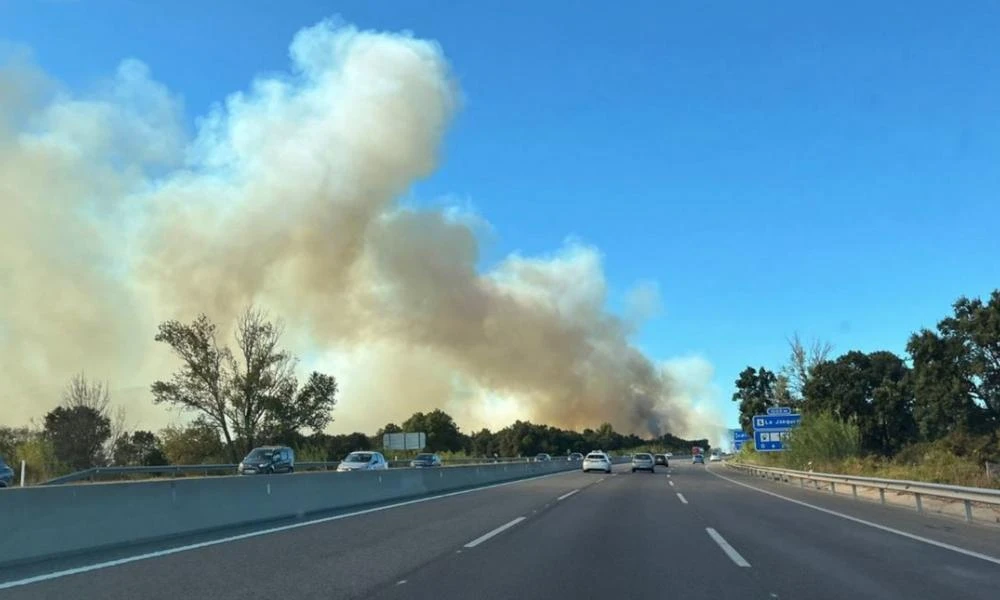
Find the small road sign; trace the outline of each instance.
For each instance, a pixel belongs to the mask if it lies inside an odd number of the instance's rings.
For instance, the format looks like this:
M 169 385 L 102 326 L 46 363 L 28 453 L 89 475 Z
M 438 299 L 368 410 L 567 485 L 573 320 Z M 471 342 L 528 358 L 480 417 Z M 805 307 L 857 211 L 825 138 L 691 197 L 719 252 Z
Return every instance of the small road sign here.
M 762 431 L 754 431 L 754 438 L 755 450 L 762 452 L 784 451 L 783 442 L 788 431 L 778 431 L 774 432 Z
M 757 415 L 753 417 L 752 423 L 755 431 L 786 431 L 800 424 L 801 420 L 801 415 L 797 414 L 790 414 L 786 415 Z

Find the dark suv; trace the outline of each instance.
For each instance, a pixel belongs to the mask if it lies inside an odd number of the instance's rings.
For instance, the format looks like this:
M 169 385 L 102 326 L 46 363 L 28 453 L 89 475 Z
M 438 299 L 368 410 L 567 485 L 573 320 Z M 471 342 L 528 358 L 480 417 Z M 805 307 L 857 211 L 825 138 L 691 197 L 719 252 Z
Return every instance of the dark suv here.
M 254 449 L 245 457 L 238 467 L 238 474 L 244 475 L 259 474 L 290 473 L 294 472 L 294 452 L 291 448 L 284 446 L 263 446 Z
M 14 476 L 14 472 L 12 468 L 5 463 L 2 457 L 0 457 L 0 488 L 10 487 L 12 484 Z
M 416 468 L 423 468 L 438 467 L 442 466 L 442 462 L 440 458 L 437 454 L 429 453 L 420 453 L 410 462 L 410 466 Z

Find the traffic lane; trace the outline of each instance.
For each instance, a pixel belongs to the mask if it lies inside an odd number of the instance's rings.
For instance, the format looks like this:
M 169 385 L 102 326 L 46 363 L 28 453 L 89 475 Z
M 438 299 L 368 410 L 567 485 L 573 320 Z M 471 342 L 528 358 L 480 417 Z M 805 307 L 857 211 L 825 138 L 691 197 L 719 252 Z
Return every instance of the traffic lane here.
M 354 597 L 401 574 L 454 552 L 454 548 L 519 514 L 542 509 L 566 493 L 592 484 L 608 476 L 572 471 L 387 509 L 164 556 L 3 590 L 5 599 L 68 597 L 76 599 L 174 599 L 178 596 L 245 599 L 282 597 L 319 598 Z M 58 565 L 38 564 L 0 572 L 0 582 L 53 572 Z M 79 564 L 94 564 L 97 556 L 74 559 Z M 177 540 L 171 546 L 185 545 Z
M 1000 531 L 996 526 L 983 523 L 970 523 L 929 512 L 919 513 L 901 506 L 883 505 L 867 500 L 856 500 L 846 495 L 812 490 L 747 475 L 734 469 L 714 465 L 709 469 L 736 483 L 730 483 L 706 473 L 709 477 L 690 482 L 693 486 L 703 484 L 714 486 L 721 481 L 727 486 L 739 487 L 737 483 L 747 485 L 796 500 L 896 529 L 912 534 L 986 554 L 1000 557 Z
M 483 600 L 518 598 L 564 598 L 701 597 L 741 599 L 770 597 L 770 591 L 752 576 L 752 570 L 735 565 L 706 531 L 706 526 L 678 498 L 665 469 L 654 473 L 625 473 L 583 490 L 550 510 L 527 518 L 508 530 L 471 549 L 463 549 L 449 561 L 439 561 L 409 574 L 370 597 L 382 600 L 464 598 Z
M 827 599 L 838 599 L 848 597 L 910 600 L 914 598 L 942 598 L 995 599 L 1000 582 L 1000 565 L 910 539 L 754 491 L 725 481 L 706 471 L 691 470 L 685 473 L 685 492 L 693 512 L 703 521 L 712 523 L 752 566 L 752 570 L 780 597 Z

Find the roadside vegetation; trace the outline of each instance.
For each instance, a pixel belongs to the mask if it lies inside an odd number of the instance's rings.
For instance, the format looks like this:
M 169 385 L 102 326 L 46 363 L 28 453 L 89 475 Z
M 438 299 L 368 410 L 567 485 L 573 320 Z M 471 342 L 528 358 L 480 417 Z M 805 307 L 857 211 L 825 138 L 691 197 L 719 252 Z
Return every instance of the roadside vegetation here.
M 733 400 L 739 403 L 741 428 L 751 434 L 751 418 L 773 406 L 791 406 L 803 414 L 802 425 L 790 433 L 787 451 L 774 453 L 755 452 L 751 444 L 745 445 L 737 460 L 790 468 L 987 487 L 1000 487 L 1000 290 L 995 290 L 988 300 L 961 298 L 953 304 L 953 314 L 941 320 L 935 330 L 922 330 L 910 336 L 905 358 L 886 351 L 864 352 L 853 350 L 831 359 L 831 346 L 817 341 L 807 348 L 796 335 L 790 340 L 791 354 L 788 364 L 777 370 L 748 367 L 739 375 Z

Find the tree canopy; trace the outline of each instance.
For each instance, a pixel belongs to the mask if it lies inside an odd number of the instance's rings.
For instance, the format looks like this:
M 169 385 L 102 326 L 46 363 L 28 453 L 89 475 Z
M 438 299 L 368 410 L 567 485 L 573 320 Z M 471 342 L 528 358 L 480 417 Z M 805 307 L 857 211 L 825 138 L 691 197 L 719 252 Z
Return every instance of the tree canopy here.
M 297 439 L 302 428 L 319 432 L 329 424 L 336 401 L 337 383 L 333 376 L 313 372 L 301 388 L 294 373 L 297 359 L 279 345 L 283 329 L 281 323 L 271 321 L 265 312 L 250 306 L 238 317 L 234 332 L 235 352 L 216 341 L 217 326 L 203 313 L 188 325 L 172 319 L 161 324 L 155 339 L 168 345 L 182 363 L 169 381 L 156 381 L 152 386 L 154 402 L 174 405 L 197 414 L 203 423 L 216 429 L 223 439 L 231 461 L 236 462 L 263 439 L 286 442 Z
M 789 343 L 792 347 L 790 363 L 781 370 L 789 379 L 792 402 L 807 415 L 830 415 L 842 422 L 857 423 L 863 450 L 868 453 L 892 457 L 909 444 L 947 439 L 967 440 L 969 435 L 987 436 L 995 450 L 1000 450 L 1000 291 L 995 289 L 987 300 L 960 297 L 953 305 L 953 313 L 939 321 L 935 330 L 921 329 L 910 336 L 906 346 L 907 358 L 884 350 L 866 352 L 851 350 L 835 358 L 828 358 L 830 345 L 816 342 L 807 350 L 796 335 Z M 751 432 L 750 417 L 781 401 L 781 381 L 764 368 L 747 367 L 736 380 L 733 400 L 740 403 L 740 425 L 746 431 Z

